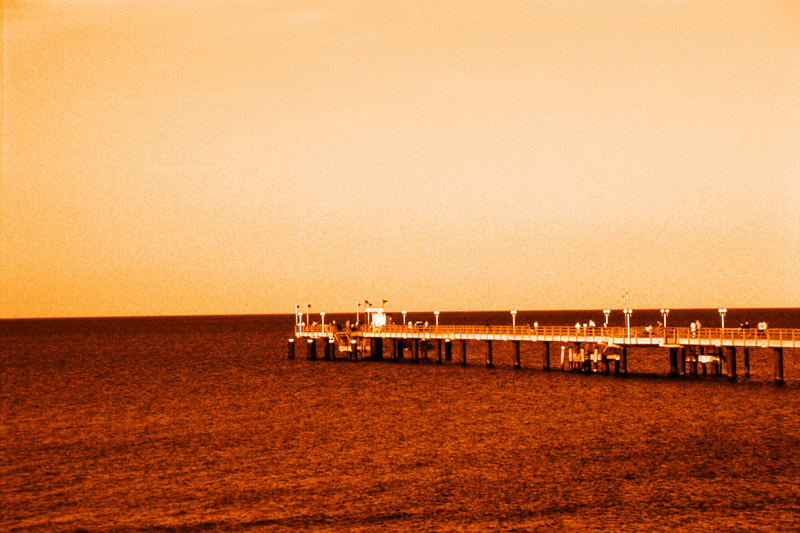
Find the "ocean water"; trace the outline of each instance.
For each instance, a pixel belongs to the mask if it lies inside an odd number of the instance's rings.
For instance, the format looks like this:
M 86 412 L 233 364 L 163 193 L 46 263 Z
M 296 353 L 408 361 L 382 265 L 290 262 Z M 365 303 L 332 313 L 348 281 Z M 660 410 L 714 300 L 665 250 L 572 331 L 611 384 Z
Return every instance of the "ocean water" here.
M 800 351 L 786 350 L 786 386 L 774 386 L 769 351 L 751 351 L 751 378 L 669 378 L 666 349 L 631 350 L 628 377 L 541 371 L 542 355 L 534 345 L 522 345 L 522 370 L 511 369 L 511 347 L 495 343 L 495 368 L 483 368 L 481 346 L 470 344 L 469 365 L 401 362 L 331 361 L 286 360 L 286 344 L 294 321 L 290 316 L 136 318 L 0 321 L 0 530 L 83 531 L 305 530 L 524 531 L 653 531 L 788 531 L 800 529 Z M 796 310 L 729 310 L 728 324 L 766 320 L 774 327 L 800 327 L 800 311 Z M 518 323 L 568 324 L 598 318 L 586 312 L 519 312 Z M 441 323 L 503 323 L 508 313 L 441 313 Z M 698 318 L 710 326 L 719 319 L 714 310 L 674 310 L 668 319 L 674 326 Z M 634 314 L 634 324 L 654 323 L 661 317 L 653 310 Z M 408 319 L 433 321 L 431 313 L 410 313 Z

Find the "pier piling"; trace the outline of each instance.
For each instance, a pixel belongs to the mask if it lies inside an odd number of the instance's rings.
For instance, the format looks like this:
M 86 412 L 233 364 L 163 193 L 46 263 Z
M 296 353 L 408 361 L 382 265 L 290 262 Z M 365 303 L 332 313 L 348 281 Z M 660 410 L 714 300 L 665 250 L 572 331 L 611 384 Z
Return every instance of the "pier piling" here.
M 726 356 L 727 370 L 728 378 L 732 380 L 736 380 L 736 374 L 737 370 L 736 365 L 736 347 L 728 347 Z
M 686 374 L 686 359 L 687 359 L 686 355 L 687 348 L 684 346 L 680 348 L 679 355 L 679 371 L 680 375 L 685 376 Z
M 784 373 L 783 348 L 775 348 L 773 356 L 774 356 L 773 362 L 774 370 L 774 381 L 779 384 L 784 384 Z
M 514 368 L 517 369 L 521 368 L 520 347 L 520 341 L 513 341 L 514 351 Z
M 466 366 L 467 362 L 467 352 L 466 347 L 467 341 L 463 339 L 461 341 L 460 339 L 461 357 L 461 364 Z
M 627 346 L 623 346 L 622 348 L 622 352 L 620 358 L 620 369 L 621 373 L 626 374 L 628 373 L 627 360 Z
M 678 349 L 670 346 L 669 350 L 670 372 L 670 376 L 674 377 L 678 376 Z
M 293 338 L 289 338 L 288 340 L 287 351 L 288 359 L 291 359 L 290 360 L 295 358 L 295 339 Z
M 743 350 L 744 362 L 744 373 L 745 377 L 750 377 L 750 365 L 749 348 L 745 347 Z
M 452 343 L 450 339 L 446 339 L 444 342 L 445 352 L 445 361 L 452 361 Z
M 307 359 L 312 360 L 316 360 L 316 339 L 310 337 L 307 342 Z
M 547 371 L 551 370 L 550 369 L 550 342 L 544 342 L 544 354 L 543 369 Z
M 489 367 L 493 367 L 492 340 L 485 340 L 485 366 Z

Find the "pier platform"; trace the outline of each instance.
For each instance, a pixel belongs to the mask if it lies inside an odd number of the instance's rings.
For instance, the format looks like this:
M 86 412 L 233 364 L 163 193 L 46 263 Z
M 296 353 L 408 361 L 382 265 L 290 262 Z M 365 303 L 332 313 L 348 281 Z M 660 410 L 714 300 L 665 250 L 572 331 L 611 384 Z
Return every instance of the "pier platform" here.
M 413 359 L 418 360 L 420 351 L 435 350 L 437 361 L 451 360 L 453 343 L 460 343 L 461 363 L 466 364 L 466 341 L 483 341 L 486 366 L 492 366 L 492 342 L 511 342 L 514 346 L 514 367 L 520 367 L 520 343 L 543 343 L 545 356 L 544 369 L 551 369 L 551 343 L 559 344 L 560 352 L 553 354 L 553 362 L 563 370 L 608 371 L 612 368 L 618 373 L 627 373 L 628 349 L 636 347 L 655 347 L 665 349 L 669 354 L 670 374 L 674 376 L 703 373 L 720 374 L 724 370 L 730 379 L 737 377 L 737 350 L 743 354 L 744 375 L 749 377 L 749 348 L 764 348 L 773 350 L 774 379 L 781 384 L 784 380 L 784 349 L 800 349 L 800 328 L 751 329 L 747 328 L 702 328 L 698 330 L 679 327 L 655 328 L 548 326 L 518 325 L 510 326 L 488 325 L 430 325 L 372 324 L 353 327 L 325 324 L 306 325 L 301 323 L 296 325 L 293 338 L 289 342 L 289 357 L 294 358 L 295 340 L 306 339 L 308 358 L 316 358 L 317 341 L 324 343 L 324 358 L 336 358 L 338 352 L 348 358 L 383 359 L 385 344 L 392 359 L 402 359 L 406 349 L 410 351 Z

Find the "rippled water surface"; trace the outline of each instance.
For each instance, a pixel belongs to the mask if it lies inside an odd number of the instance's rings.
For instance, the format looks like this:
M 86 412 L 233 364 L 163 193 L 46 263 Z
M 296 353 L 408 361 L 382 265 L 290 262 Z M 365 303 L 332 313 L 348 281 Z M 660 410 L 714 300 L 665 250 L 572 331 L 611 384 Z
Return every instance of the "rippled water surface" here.
M 796 530 L 800 523 L 800 352 L 786 350 L 786 386 L 772 384 L 770 351 L 753 350 L 751 379 L 669 379 L 666 350 L 637 349 L 630 354 L 630 377 L 540 371 L 542 355 L 535 346 L 523 346 L 523 370 L 512 370 L 510 348 L 497 343 L 494 369 L 481 367 L 481 347 L 470 345 L 470 364 L 320 361 L 286 358 L 286 338 L 291 334 L 292 316 L 0 321 L 2 388 L 0 392 L 0 529 L 77 530 L 294 530 L 625 530 Z

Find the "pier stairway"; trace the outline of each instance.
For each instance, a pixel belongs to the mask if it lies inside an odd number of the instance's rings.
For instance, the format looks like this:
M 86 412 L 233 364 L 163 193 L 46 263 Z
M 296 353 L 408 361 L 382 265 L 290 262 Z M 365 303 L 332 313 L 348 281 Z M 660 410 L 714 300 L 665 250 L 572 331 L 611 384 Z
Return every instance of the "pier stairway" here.
M 338 331 L 333 333 L 333 337 L 338 351 L 341 352 L 351 352 L 352 348 L 351 337 L 347 332 L 340 332 Z

